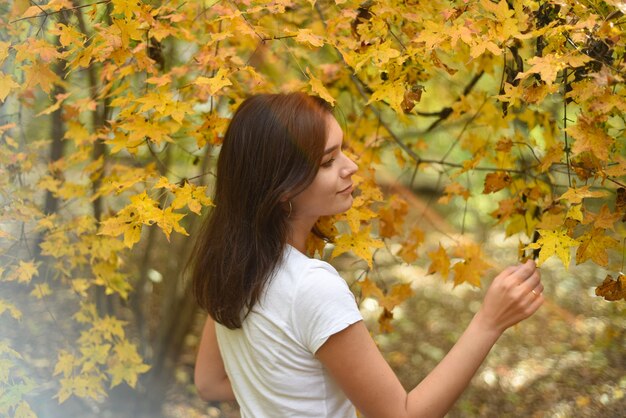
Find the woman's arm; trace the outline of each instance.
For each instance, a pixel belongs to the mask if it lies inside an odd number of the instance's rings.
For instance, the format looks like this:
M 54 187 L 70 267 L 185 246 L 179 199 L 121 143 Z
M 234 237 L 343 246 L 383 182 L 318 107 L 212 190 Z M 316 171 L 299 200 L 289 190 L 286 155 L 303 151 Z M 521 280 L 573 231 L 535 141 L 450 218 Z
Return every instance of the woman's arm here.
M 200 343 L 196 360 L 194 376 L 194 381 L 201 398 L 207 401 L 230 401 L 235 399 L 231 384 L 225 370 L 223 360 L 220 353 L 215 330 L 215 323 L 211 317 L 207 316 Z
M 467 386 L 493 345 L 505 329 L 533 314 L 543 302 L 540 274 L 531 260 L 525 265 L 507 268 L 495 278 L 486 295 L 483 305 L 454 347 L 425 379 L 420 384 L 407 394 L 392 370 L 381 355 L 363 322 L 359 322 L 330 337 L 315 354 L 333 376 L 357 409 L 367 417 L 390 417 L 394 418 L 415 417 L 441 417 L 445 415 Z

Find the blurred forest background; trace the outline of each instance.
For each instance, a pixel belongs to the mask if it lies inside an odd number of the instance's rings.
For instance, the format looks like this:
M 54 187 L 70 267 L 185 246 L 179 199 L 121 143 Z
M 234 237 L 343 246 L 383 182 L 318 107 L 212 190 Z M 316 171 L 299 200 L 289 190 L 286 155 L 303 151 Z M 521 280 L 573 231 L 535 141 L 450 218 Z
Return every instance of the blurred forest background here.
M 533 256 L 541 266 L 547 303 L 535 316 L 505 333 L 449 416 L 621 417 L 626 409 L 626 280 L 623 276 L 626 210 L 625 101 L 624 72 L 626 5 L 621 1 L 460 0 L 456 1 L 246 0 L 101 0 L 0 0 L 0 417 L 238 417 L 236 404 L 208 404 L 198 399 L 192 382 L 194 359 L 205 314 L 194 304 L 184 267 L 198 225 L 210 209 L 215 162 L 230 114 L 247 95 L 262 92 L 306 91 L 332 102 L 359 171 L 354 209 L 319 225 L 336 238 L 329 246 L 311 239 L 310 252 L 335 264 L 353 290 L 368 324 L 383 352 L 407 389 L 419 382 L 449 350 L 476 311 L 493 275 L 506 266 Z

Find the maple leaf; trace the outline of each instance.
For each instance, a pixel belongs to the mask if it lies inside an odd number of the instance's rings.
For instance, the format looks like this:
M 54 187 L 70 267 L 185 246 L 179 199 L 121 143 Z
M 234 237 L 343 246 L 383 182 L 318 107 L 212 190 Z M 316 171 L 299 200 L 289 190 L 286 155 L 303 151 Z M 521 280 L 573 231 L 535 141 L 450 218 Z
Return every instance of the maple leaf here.
M 464 187 L 458 183 L 455 182 L 447 185 L 444 190 L 444 195 L 438 199 L 438 203 L 444 204 L 448 204 L 452 198 L 452 197 L 457 196 L 461 196 L 464 200 L 468 200 L 471 195 L 469 191 Z
M 553 255 L 557 255 L 560 259 L 565 267 L 569 267 L 571 257 L 570 248 L 578 245 L 580 243 L 571 237 L 567 229 L 563 227 L 554 230 L 536 229 L 540 236 L 537 242 L 529 244 L 526 248 L 531 249 L 540 249 L 537 265 L 540 266 L 549 258 Z
M 378 214 L 372 210 L 368 207 L 364 205 L 353 204 L 352 206 L 346 213 L 336 216 L 337 221 L 343 220 L 347 221 L 351 231 L 356 234 L 360 229 L 361 225 L 367 223 L 371 223 L 372 220 L 378 217 Z
M 596 198 L 605 197 L 608 193 L 604 191 L 593 191 L 589 190 L 591 186 L 584 186 L 579 188 L 570 188 L 562 195 L 557 198 L 557 200 L 563 200 L 563 199 L 572 204 L 578 204 L 582 202 L 586 198 Z
M 387 294 L 383 298 L 379 300 L 380 305 L 384 307 L 386 310 L 391 311 L 397 306 L 413 295 L 413 292 L 409 283 L 401 283 L 399 284 L 395 284 Z
M 189 235 L 187 231 L 181 226 L 179 221 L 186 215 L 184 214 L 173 212 L 172 207 L 169 207 L 162 211 L 162 215 L 157 220 L 157 224 L 165 234 L 169 243 L 170 235 L 173 230 L 184 235 Z
M 609 229 L 614 230 L 614 226 L 616 222 L 622 218 L 622 214 L 617 212 L 613 213 L 609 208 L 607 204 L 604 204 L 597 215 L 592 212 L 587 211 L 583 224 L 588 224 L 593 222 L 594 229 L 595 228 Z
M 437 272 L 441 275 L 444 281 L 446 281 L 450 270 L 450 261 L 446 252 L 440 243 L 437 250 L 427 253 L 428 257 L 432 260 L 428 270 L 427 274 L 433 274 Z
M 481 277 L 491 266 L 488 262 L 484 261 L 485 257 L 480 246 L 473 243 L 458 245 L 454 251 L 455 256 L 464 258 L 464 260 L 455 264 L 452 268 L 455 274 L 454 277 L 454 287 L 465 282 L 479 288 L 481 284 Z
M 334 105 L 336 101 L 333 97 L 328 91 L 320 79 L 316 78 L 311 72 L 307 66 L 306 71 L 309 78 L 309 85 L 312 91 L 320 97 L 332 105 Z
M 108 372 L 111 376 L 111 382 L 110 387 L 112 388 L 118 385 L 124 380 L 130 387 L 134 388 L 136 384 L 138 375 L 147 372 L 151 367 L 142 362 L 135 345 L 125 340 L 123 340 L 114 347 L 115 356 L 112 361 L 113 365 L 109 368 Z
M 358 282 L 361 289 L 361 294 L 363 298 L 374 298 L 385 311 L 390 313 L 397 306 L 413 295 L 413 292 L 409 283 L 401 283 L 393 285 L 389 291 L 384 292 L 373 282 L 367 277 L 366 278 Z M 386 315 L 387 319 L 391 319 L 393 316 Z
M 403 260 L 405 262 L 409 264 L 415 262 L 417 259 L 417 250 L 424 241 L 425 236 L 423 231 L 415 226 L 411 231 L 407 239 L 403 244 L 398 254 Z
M 605 235 L 605 230 L 600 228 L 595 228 L 591 231 L 578 238 L 580 245 L 577 250 L 576 255 L 576 263 L 580 264 L 590 259 L 594 261 L 598 265 L 606 267 L 608 264 L 608 256 L 607 251 L 612 248 L 618 248 L 620 242 L 615 239 Z
M 4 74 L 0 73 L 0 102 L 4 102 L 9 93 L 14 89 L 15 89 L 21 86 L 14 81 L 13 77 L 9 74 Z
M 357 234 L 345 234 L 340 236 L 335 242 L 335 247 L 332 254 L 333 258 L 350 251 L 357 256 L 365 260 L 371 269 L 373 265 L 373 253 L 372 248 L 380 248 L 384 246 L 383 242 L 371 236 L 371 225 L 361 229 Z
M 566 218 L 575 220 L 582 223 L 583 219 L 582 207 L 581 203 L 576 205 L 572 205 L 568 210 L 566 216 Z
M 404 86 L 394 83 L 383 83 L 375 88 L 373 93 L 366 104 L 370 104 L 374 102 L 381 101 L 389 103 L 392 109 L 394 109 L 398 115 L 404 115 L 404 110 L 402 104 L 404 100 L 405 90 Z
M 505 172 L 488 173 L 485 178 L 483 194 L 493 193 L 503 189 L 508 186 L 511 182 L 511 178 L 509 174 Z
M 15 305 L 5 301 L 6 300 L 0 299 L 0 315 L 2 315 L 6 310 L 14 319 L 18 320 L 22 317 L 22 313 Z
M 18 404 L 14 411 L 13 418 L 37 418 L 37 416 L 30 406 L 26 401 L 22 400 Z
M 52 294 L 52 291 L 48 283 L 45 283 L 41 284 L 37 284 L 33 290 L 31 291 L 30 295 L 38 299 L 41 299 Z
M 202 86 L 208 86 L 208 91 L 210 95 L 214 95 L 220 90 L 224 87 L 232 85 L 232 82 L 228 78 L 229 72 L 224 68 L 220 68 L 217 72 L 214 77 L 209 78 L 201 76 L 196 79 L 195 84 Z
M 541 164 L 539 166 L 539 171 L 543 173 L 547 171 L 553 164 L 558 163 L 562 160 L 564 154 L 561 144 L 556 144 L 547 149 L 546 153 L 541 160 Z
M 613 279 L 611 275 L 607 275 L 605 279 L 602 284 L 595 288 L 595 295 L 604 297 L 608 301 L 616 301 L 622 299 L 626 300 L 626 278 L 623 274 L 619 274 L 617 279 Z
M 58 359 L 55 366 L 53 373 L 54 376 L 61 374 L 66 377 L 70 376 L 73 372 L 74 366 L 78 364 L 77 359 L 71 354 L 65 350 L 61 350 L 58 354 Z
M 290 33 L 298 33 L 294 40 L 299 43 L 302 43 L 310 45 L 314 47 L 322 47 L 324 44 L 324 39 L 318 35 L 314 34 L 312 30 L 303 28 L 295 32 L 287 32 Z
M 10 42 L 6 42 L 0 41 L 0 65 L 2 65 L 3 64 L 5 59 L 9 56 L 9 49 L 11 45 Z
M 608 135 L 605 131 L 596 124 L 594 119 L 579 115 L 576 125 L 567 128 L 567 132 L 576 140 L 572 146 L 572 154 L 577 155 L 586 151 L 590 152 L 602 161 L 607 161 L 609 157 L 609 152 L 613 146 L 614 142 L 613 138 Z
M 186 181 L 183 187 L 174 188 L 175 199 L 171 203 L 171 209 L 177 209 L 188 206 L 191 211 L 199 215 L 203 206 L 213 206 L 212 200 L 206 195 L 206 186 L 196 186 Z
M 379 233 L 381 237 L 389 238 L 399 234 L 400 229 L 402 226 L 405 217 L 408 212 L 408 205 L 404 199 L 394 194 L 388 199 L 388 207 L 381 208 L 379 211 L 379 216 L 380 222 Z
M 26 283 L 30 282 L 33 277 L 38 275 L 38 267 L 39 263 L 35 263 L 34 261 L 26 262 L 20 260 L 17 268 L 15 272 L 15 275 L 19 283 Z
M 376 283 L 370 280 L 369 277 L 365 277 L 364 279 L 358 282 L 359 286 L 361 289 L 361 294 L 363 298 L 372 298 L 378 301 L 384 298 L 384 294 L 382 290 L 376 285 Z

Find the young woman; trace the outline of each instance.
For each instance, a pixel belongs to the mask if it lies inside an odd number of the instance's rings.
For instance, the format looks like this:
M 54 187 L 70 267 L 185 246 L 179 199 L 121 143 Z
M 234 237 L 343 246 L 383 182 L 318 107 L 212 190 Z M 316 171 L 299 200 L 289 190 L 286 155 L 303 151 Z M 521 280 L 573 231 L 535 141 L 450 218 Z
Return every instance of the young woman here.
M 345 282 L 328 263 L 305 256 L 305 242 L 309 233 L 320 233 L 313 228 L 319 217 L 344 212 L 351 207 L 353 186 L 351 178 L 358 166 L 342 152 L 343 134 L 327 102 L 301 93 L 256 95 L 245 100 L 236 111 L 227 130 L 218 161 L 214 208 L 203 227 L 192 255 L 194 291 L 199 304 L 209 312 L 203 332 L 195 369 L 195 382 L 201 397 L 206 400 L 238 400 L 243 417 L 356 417 L 355 406 L 365 417 L 438 417 L 444 415 L 463 391 L 493 345 L 505 329 L 533 314 L 543 302 L 539 271 L 533 262 L 506 268 L 494 279 L 486 294 L 483 305 L 457 343 L 435 369 L 416 387 L 407 393 L 378 350 L 363 322 L 354 298 Z

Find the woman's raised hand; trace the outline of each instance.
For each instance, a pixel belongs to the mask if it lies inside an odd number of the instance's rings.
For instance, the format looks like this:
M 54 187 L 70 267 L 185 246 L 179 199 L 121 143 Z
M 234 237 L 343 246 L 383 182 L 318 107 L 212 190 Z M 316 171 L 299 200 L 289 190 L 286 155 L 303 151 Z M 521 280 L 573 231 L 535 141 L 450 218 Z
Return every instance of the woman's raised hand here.
M 534 261 L 529 260 L 524 264 L 507 267 L 494 279 L 487 292 L 482 306 L 477 316 L 481 324 L 490 330 L 501 333 L 509 327 L 527 318 L 537 311 L 544 301 L 542 294 L 543 288 L 540 279 L 540 273 Z

